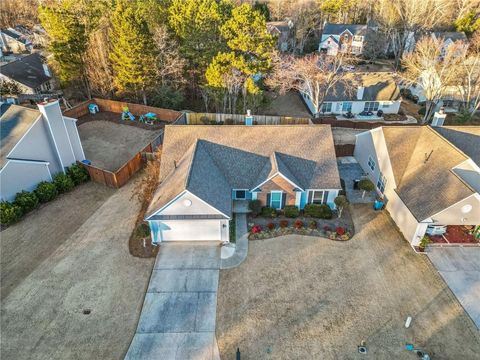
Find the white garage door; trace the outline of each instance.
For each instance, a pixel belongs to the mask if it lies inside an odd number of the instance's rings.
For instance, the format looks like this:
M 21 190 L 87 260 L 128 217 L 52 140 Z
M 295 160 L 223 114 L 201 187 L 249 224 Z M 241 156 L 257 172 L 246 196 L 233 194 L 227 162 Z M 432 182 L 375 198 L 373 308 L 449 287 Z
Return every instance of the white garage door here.
M 170 221 L 162 221 L 160 224 L 159 229 L 161 241 L 220 241 L 221 237 L 221 224 L 220 220 L 172 220 Z

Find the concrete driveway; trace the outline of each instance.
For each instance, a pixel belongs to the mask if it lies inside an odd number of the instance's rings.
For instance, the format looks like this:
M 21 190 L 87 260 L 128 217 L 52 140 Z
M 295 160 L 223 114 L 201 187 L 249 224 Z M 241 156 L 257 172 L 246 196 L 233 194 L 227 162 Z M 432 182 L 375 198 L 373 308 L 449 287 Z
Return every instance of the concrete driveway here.
M 189 360 L 206 360 L 219 359 L 215 336 L 216 308 L 220 261 L 220 247 L 218 243 L 196 242 L 183 242 L 179 243 L 162 243 L 151 278 L 145 299 L 137 330 L 126 357 L 130 360 L 136 359 Z
M 480 330 L 480 247 L 435 247 L 429 249 L 428 256 L 445 281 L 476 325 Z

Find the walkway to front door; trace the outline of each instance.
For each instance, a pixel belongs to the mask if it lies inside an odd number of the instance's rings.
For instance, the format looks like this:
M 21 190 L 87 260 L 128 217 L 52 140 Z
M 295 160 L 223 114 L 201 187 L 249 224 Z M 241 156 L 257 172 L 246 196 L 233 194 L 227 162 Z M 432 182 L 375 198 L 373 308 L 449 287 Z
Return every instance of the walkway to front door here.
M 216 307 L 220 260 L 220 247 L 218 243 L 196 242 L 162 243 L 150 281 L 136 333 L 126 356 L 128 360 L 152 359 L 173 360 L 215 360 L 219 358 L 215 337 Z

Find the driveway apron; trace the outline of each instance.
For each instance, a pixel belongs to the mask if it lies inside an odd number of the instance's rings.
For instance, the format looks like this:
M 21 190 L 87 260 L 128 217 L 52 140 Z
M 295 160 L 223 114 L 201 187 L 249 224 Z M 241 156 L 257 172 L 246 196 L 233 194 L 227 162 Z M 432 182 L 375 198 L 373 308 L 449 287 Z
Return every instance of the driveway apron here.
M 153 270 L 136 333 L 127 353 L 126 359 L 199 360 L 207 360 L 217 359 L 217 353 L 215 335 L 216 308 L 220 261 L 220 247 L 218 243 L 200 242 L 162 243 Z

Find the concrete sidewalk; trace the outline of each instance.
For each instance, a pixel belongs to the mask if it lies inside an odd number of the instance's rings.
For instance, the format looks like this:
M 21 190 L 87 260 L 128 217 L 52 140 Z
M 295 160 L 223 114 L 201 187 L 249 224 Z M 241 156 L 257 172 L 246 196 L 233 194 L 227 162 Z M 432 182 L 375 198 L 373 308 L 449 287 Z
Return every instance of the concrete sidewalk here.
M 240 265 L 245 259 L 247 255 L 248 251 L 248 241 L 247 218 L 247 213 L 237 213 L 235 218 L 236 230 L 236 235 L 235 252 L 231 257 L 221 260 L 221 269 L 228 269 L 236 267 Z
M 220 247 L 218 243 L 186 242 L 162 243 L 150 281 L 137 330 L 125 359 L 200 360 L 214 360 L 219 359 L 215 336 L 216 309 L 220 259 Z

